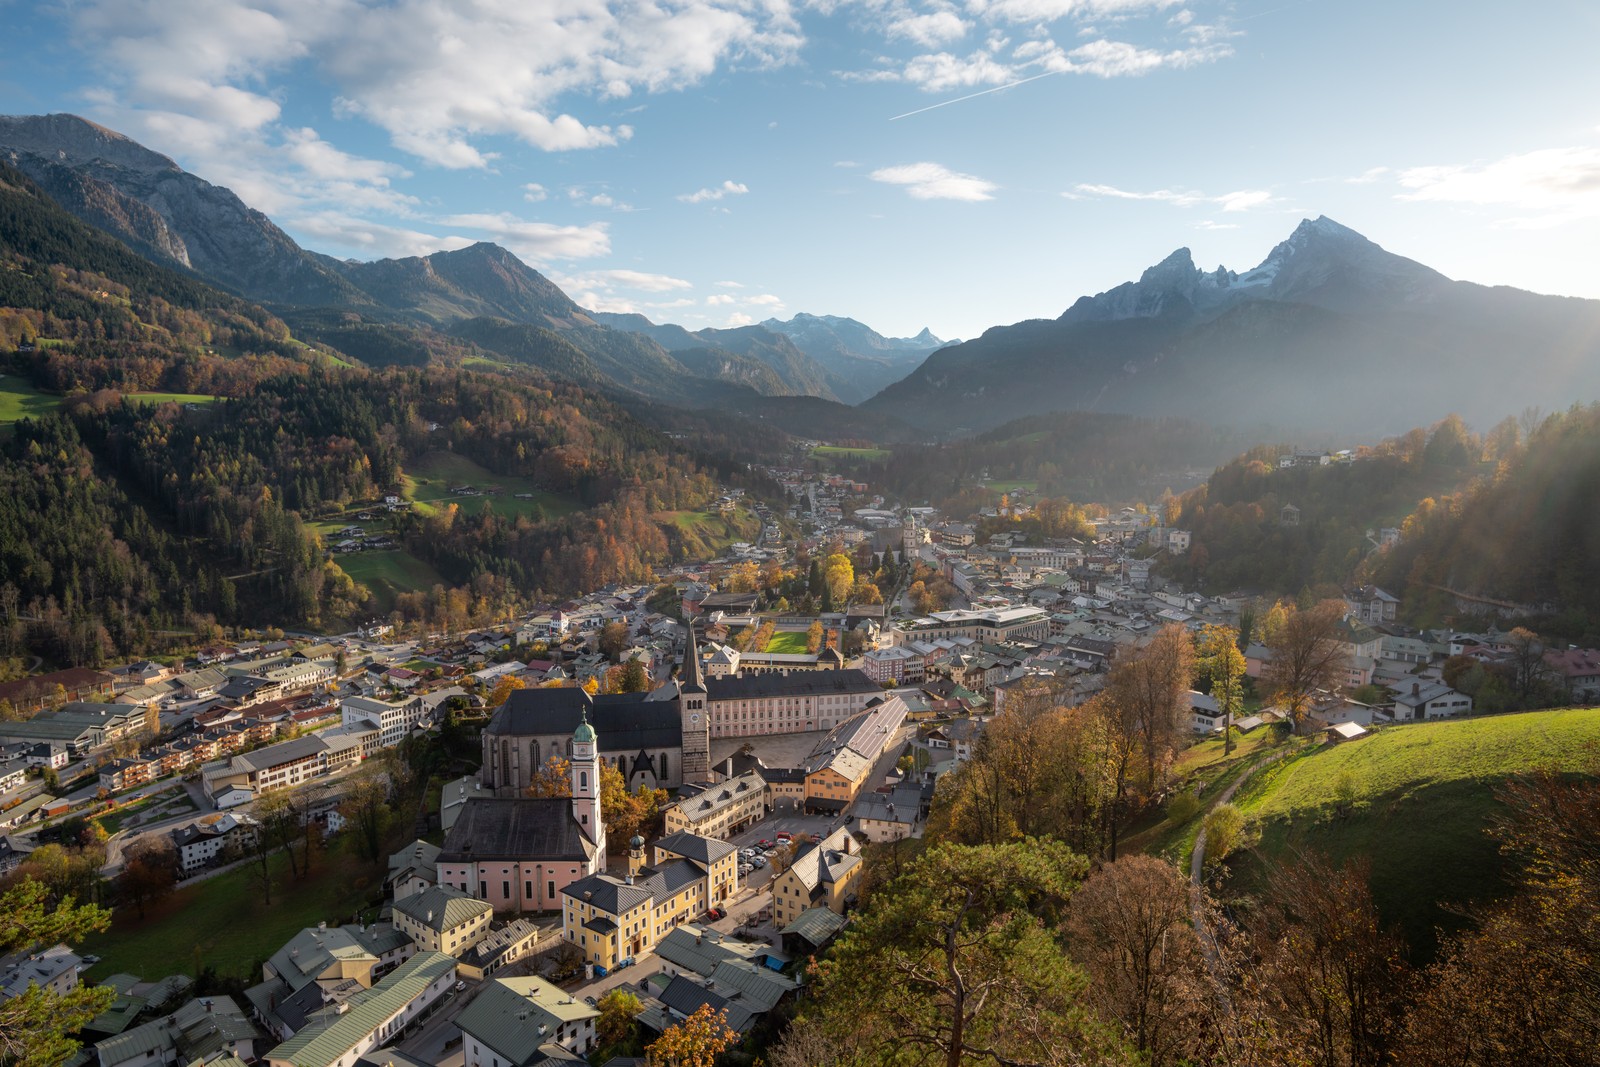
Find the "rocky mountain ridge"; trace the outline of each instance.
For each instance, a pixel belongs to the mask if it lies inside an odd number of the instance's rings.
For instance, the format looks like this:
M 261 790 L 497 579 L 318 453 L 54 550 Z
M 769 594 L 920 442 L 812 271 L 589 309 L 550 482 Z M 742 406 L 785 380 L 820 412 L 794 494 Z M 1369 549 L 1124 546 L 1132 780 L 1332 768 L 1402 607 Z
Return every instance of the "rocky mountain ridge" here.
M 1392 433 L 1454 413 L 1485 426 L 1522 407 L 1558 408 L 1600 395 L 1600 301 L 1553 297 L 1451 280 L 1429 267 L 1390 252 L 1330 218 L 1305 219 L 1251 271 L 1200 270 L 1185 247 L 1145 271 L 1140 279 L 1074 302 L 1060 317 L 991 328 L 975 340 L 941 349 L 912 373 L 867 401 L 862 407 L 949 435 L 983 429 L 1025 415 L 1067 410 L 1186 416 L 1235 425 L 1264 420 L 1318 431 Z

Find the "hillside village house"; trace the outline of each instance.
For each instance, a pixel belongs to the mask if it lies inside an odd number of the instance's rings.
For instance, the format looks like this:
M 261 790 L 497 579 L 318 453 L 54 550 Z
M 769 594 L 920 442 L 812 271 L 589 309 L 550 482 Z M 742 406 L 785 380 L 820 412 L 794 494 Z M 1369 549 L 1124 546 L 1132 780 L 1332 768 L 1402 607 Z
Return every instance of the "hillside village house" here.
M 419 951 L 442 952 L 458 958 L 478 943 L 488 932 L 493 912 L 491 905 L 450 886 L 436 886 L 422 892 L 396 900 L 393 907 L 394 927 L 413 942 Z
M 353 1067 L 354 1061 L 369 1050 L 389 1043 L 451 989 L 456 979 L 456 960 L 441 953 L 423 952 L 410 959 L 372 988 L 354 993 L 326 1026 L 306 1028 L 265 1055 L 268 1067 Z
M 178 853 L 180 870 L 187 877 L 214 861 L 233 843 L 241 845 L 253 839 L 258 828 L 255 820 L 246 815 L 219 814 L 203 816 L 196 823 L 170 831 L 169 837 Z
M 628 874 L 622 878 L 600 873 L 570 884 L 563 893 L 562 933 L 565 940 L 579 948 L 588 963 L 613 970 L 619 961 L 649 950 L 675 926 L 700 918 L 712 905 L 729 901 L 737 890 L 737 850 L 729 843 L 681 832 L 658 839 L 653 848 L 654 866 L 643 867 L 645 841 L 637 836 L 630 841 Z
M 342 1003 L 356 992 L 372 988 L 381 976 L 412 957 L 415 950 L 413 943 L 389 924 L 329 928 L 325 924 L 302 930 L 263 964 L 263 981 L 243 991 L 259 1023 L 282 1041 L 306 1028 L 329 1003 Z
M 597 1009 L 539 977 L 498 978 L 481 989 L 458 1019 L 463 1041 L 464 1067 L 551 1067 L 563 1063 L 583 1064 L 582 1055 L 594 1049 Z
M 663 811 L 665 832 L 669 834 L 685 832 L 705 837 L 725 839 L 741 831 L 762 817 L 767 807 L 767 785 L 759 773 L 753 770 L 717 784 L 702 787 L 684 786 L 678 798 Z
M 236 1061 L 253 1060 L 265 1043 L 261 1032 L 232 998 L 225 996 L 210 996 L 189 1001 L 176 1011 L 96 1043 L 95 1054 L 100 1067 L 171 1067 L 198 1062 L 221 1062 L 218 1057 L 233 1057 Z
M 792 922 L 807 908 L 821 906 L 841 915 L 854 900 L 856 886 L 862 871 L 859 848 L 852 834 L 842 826 L 820 841 L 808 842 L 797 852 L 789 868 L 774 878 L 771 886 L 774 925 L 780 929 Z
M 1442 683 L 1429 680 L 1416 680 L 1389 687 L 1395 692 L 1393 718 L 1398 721 L 1420 720 L 1471 715 L 1473 706 L 1473 697 L 1458 692 Z

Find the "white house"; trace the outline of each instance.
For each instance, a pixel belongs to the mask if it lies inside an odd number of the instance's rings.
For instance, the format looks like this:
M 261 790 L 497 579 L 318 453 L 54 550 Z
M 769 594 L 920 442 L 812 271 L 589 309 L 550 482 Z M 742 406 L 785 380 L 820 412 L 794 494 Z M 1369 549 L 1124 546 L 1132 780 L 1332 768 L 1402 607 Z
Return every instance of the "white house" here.
M 215 814 L 203 817 L 194 824 L 173 830 L 169 835 L 179 855 L 180 869 L 186 877 L 212 862 L 223 852 L 230 840 L 244 843 L 253 837 L 257 830 L 257 823 L 247 815 Z

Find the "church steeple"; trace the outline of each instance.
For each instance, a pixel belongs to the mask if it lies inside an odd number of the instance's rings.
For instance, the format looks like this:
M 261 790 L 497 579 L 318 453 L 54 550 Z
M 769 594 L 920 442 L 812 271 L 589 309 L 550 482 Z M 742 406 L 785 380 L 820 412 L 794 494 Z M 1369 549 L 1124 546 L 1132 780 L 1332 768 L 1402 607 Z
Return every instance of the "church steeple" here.
M 704 684 L 701 665 L 696 643 L 693 622 L 687 622 L 688 635 L 679 688 L 680 692 L 704 694 L 707 690 Z
M 710 716 L 708 706 L 708 691 L 703 678 L 693 626 L 690 621 L 684 661 L 679 680 L 679 705 L 682 727 L 682 749 L 681 764 L 683 781 L 690 784 L 710 781 Z
M 572 740 L 571 775 L 573 816 L 587 836 L 601 854 L 605 848 L 605 837 L 600 804 L 600 767 L 596 732 L 588 721 L 586 708 L 580 712 L 580 723 L 574 732 Z

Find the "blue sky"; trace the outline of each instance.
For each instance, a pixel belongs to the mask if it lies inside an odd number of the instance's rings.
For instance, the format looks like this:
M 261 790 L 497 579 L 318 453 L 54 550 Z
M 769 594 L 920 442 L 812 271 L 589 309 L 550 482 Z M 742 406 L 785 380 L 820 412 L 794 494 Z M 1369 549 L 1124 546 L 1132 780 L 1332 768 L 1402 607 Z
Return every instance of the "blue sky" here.
M 1543 0 L 1535 4 L 1369 0 L 800 0 L 77 0 L 58 4 L 0 0 L 8 37 L 0 113 L 72 111 L 122 131 L 264 211 L 309 249 L 356 258 L 419 254 L 488 239 L 509 247 L 589 306 L 704 327 L 808 313 L 852 315 L 885 333 L 970 337 L 992 325 L 1058 314 L 1074 300 L 1131 278 L 1181 245 L 1203 266 L 1252 267 L 1304 217 L 1325 214 L 1455 278 L 1600 299 L 1600 6 L 1587 0 Z

